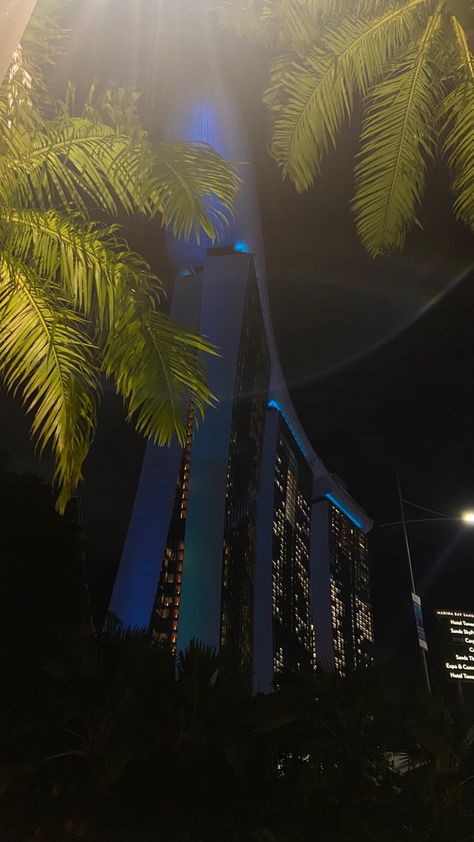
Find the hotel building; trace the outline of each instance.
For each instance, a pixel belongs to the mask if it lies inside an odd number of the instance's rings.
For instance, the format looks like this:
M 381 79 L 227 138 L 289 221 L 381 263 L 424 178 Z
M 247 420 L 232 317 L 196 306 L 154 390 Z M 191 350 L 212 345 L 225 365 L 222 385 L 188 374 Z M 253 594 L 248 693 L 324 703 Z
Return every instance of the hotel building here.
M 170 135 L 188 141 L 209 143 L 227 159 L 246 162 L 240 169 L 242 185 L 235 213 L 217 245 L 205 240 L 180 243 L 168 238 L 169 255 L 177 270 L 171 315 L 191 329 L 197 330 L 219 348 L 219 355 L 206 360 L 210 388 L 218 401 L 196 430 L 191 406 L 185 448 L 148 445 L 110 608 L 128 626 L 151 629 L 152 634 L 174 653 L 196 638 L 224 651 L 253 680 L 254 690 L 268 689 L 276 673 L 283 669 L 312 669 L 318 659 L 333 664 L 339 672 L 370 662 L 373 639 L 366 537 L 373 523 L 345 490 L 344 484 L 329 473 L 316 453 L 295 412 L 280 365 L 271 322 L 259 212 L 250 152 L 238 114 L 225 90 L 215 83 L 211 91 L 196 94 L 179 106 L 170 120 Z

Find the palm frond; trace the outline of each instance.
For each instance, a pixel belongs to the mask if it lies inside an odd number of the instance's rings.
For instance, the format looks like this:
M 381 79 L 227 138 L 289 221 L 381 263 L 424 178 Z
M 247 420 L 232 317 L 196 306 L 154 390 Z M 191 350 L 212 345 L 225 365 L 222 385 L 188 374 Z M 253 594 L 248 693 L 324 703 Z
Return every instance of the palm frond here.
M 266 28 L 262 16 L 264 5 L 264 0 L 220 0 L 215 0 L 209 4 L 209 8 L 216 12 L 219 23 L 222 28 L 232 32 L 238 36 L 254 41 L 259 41 L 266 36 Z
M 113 127 L 117 135 L 126 135 L 135 143 L 140 143 L 147 139 L 147 133 L 140 119 L 138 111 L 138 105 L 141 95 L 139 91 L 132 87 L 126 87 L 110 85 L 104 90 L 100 89 L 96 82 L 93 82 L 89 89 L 82 112 L 79 116 L 96 123 L 102 123 Z M 69 116 L 74 116 L 75 110 L 75 88 L 70 84 L 68 90 L 67 105 Z
M 34 266 L 45 281 L 57 284 L 65 298 L 70 301 L 73 307 L 96 321 L 99 329 L 110 328 L 117 319 L 117 313 L 131 290 L 149 289 L 156 300 L 163 289 L 158 279 L 150 274 L 149 267 L 141 257 L 130 250 L 127 244 L 121 239 L 119 226 L 114 225 L 101 227 L 94 223 L 84 222 L 78 214 L 62 215 L 53 210 L 44 211 L 7 209 L 0 213 L 0 227 L 4 255 L 12 254 L 26 264 Z
M 474 56 L 469 47 L 465 31 L 456 17 L 452 16 L 450 23 L 453 30 L 456 55 L 455 74 L 455 86 L 442 103 L 440 110 L 444 137 L 443 150 L 454 173 L 452 188 L 455 195 L 454 209 L 456 217 L 474 229 Z
M 161 445 L 169 445 L 175 433 L 180 443 L 184 443 L 189 402 L 192 401 L 197 415 L 202 417 L 207 406 L 212 403 L 212 396 L 208 390 L 205 370 L 199 358 L 199 353 L 213 353 L 212 347 L 202 338 L 185 330 L 167 316 L 150 306 L 150 302 L 141 305 L 137 297 L 130 298 L 129 305 L 108 336 L 104 351 L 104 369 L 107 375 L 114 378 L 117 390 L 127 402 L 129 420 L 133 421 L 137 431 Z
M 63 46 L 69 34 L 62 24 L 62 14 L 70 0 L 38 0 L 21 40 L 21 48 L 24 55 L 26 64 L 34 75 L 33 83 L 36 90 L 44 94 L 46 90 L 43 77 L 43 69 L 56 63 L 56 59 L 63 51 Z
M 390 74 L 371 94 L 370 103 L 362 131 L 362 150 L 356 170 L 357 186 L 353 205 L 356 215 L 358 231 L 363 244 L 373 256 L 403 245 L 409 226 L 416 220 L 417 208 L 424 189 L 427 160 L 432 157 L 436 145 L 435 114 L 441 91 L 439 76 L 433 70 L 434 43 L 439 32 L 442 19 L 440 4 L 428 19 L 422 36 L 404 56 L 402 61 L 394 65 Z
M 159 146 L 154 171 L 155 185 L 152 197 L 155 212 L 160 212 L 165 227 L 169 228 L 176 237 L 188 239 L 193 233 L 198 240 L 201 229 L 212 239 L 226 228 L 230 221 L 232 209 L 239 187 L 240 181 L 235 169 L 231 163 L 227 162 L 207 144 L 192 144 L 181 142 L 164 143 Z
M 4 202 L 23 207 L 37 206 L 42 208 L 54 205 L 67 211 L 73 208 L 87 217 L 90 207 L 115 215 L 120 206 L 130 213 L 139 206 L 145 206 L 151 170 L 151 160 L 148 148 L 134 144 L 125 136 L 118 136 L 112 127 L 79 118 L 64 118 L 45 124 L 43 131 L 29 132 L 22 128 L 13 126 L 11 131 L 4 134 L 0 158 L 0 195 Z
M 18 122 L 26 126 L 40 126 L 41 116 L 36 104 L 39 96 L 44 106 L 49 105 L 50 101 L 44 81 L 43 68 L 54 63 L 56 56 L 60 51 L 65 32 L 56 18 L 65 0 L 42 0 L 35 8 L 19 45 L 13 55 L 6 77 L 0 87 L 0 108 L 5 105 L 8 111 L 8 121 L 0 121 L 0 135 L 7 126 Z
M 33 103 L 34 93 L 34 88 L 37 83 L 33 68 L 25 60 L 23 49 L 19 45 L 12 58 L 7 76 L 0 88 L 0 140 L 5 132 L 10 131 L 12 126 L 20 124 L 29 129 L 34 129 L 39 125 L 41 118 L 40 112 Z
M 30 20 L 21 40 L 22 49 L 26 54 L 29 62 L 33 63 L 36 68 L 54 64 L 57 57 L 61 52 L 63 44 L 68 35 L 61 23 L 61 14 L 71 0 L 42 0 L 36 5 Z
M 0 265 L 0 373 L 5 387 L 14 394 L 20 393 L 26 411 L 33 413 L 32 431 L 41 452 L 47 445 L 51 446 L 55 462 L 55 480 L 58 486 L 57 508 L 62 511 L 81 477 L 81 468 L 95 430 L 97 401 L 99 392 L 94 348 L 88 337 L 84 320 L 65 305 L 52 287 L 45 289 L 39 278 L 20 262 L 7 261 L 2 257 Z
M 273 43 L 292 50 L 300 54 L 319 38 L 320 31 L 320 21 L 321 15 L 320 0 L 279 0 L 275 3 L 271 0 L 265 0 L 262 13 L 262 22 L 272 34 Z
M 175 236 L 188 238 L 193 232 L 198 236 L 201 229 L 213 239 L 227 225 L 239 185 L 239 179 L 233 166 L 225 161 L 207 144 L 161 143 L 156 160 L 147 142 L 135 144 L 126 135 L 118 135 L 113 127 L 80 118 L 65 117 L 49 125 L 45 131 L 32 134 L 15 126 L 4 138 L 4 155 L 0 156 L 0 197 L 7 203 L 23 207 L 31 206 L 32 199 L 38 208 L 47 208 L 53 204 L 68 212 L 72 207 L 86 217 L 91 206 L 115 216 L 120 206 L 130 213 L 137 208 L 149 213 L 160 213 L 165 226 L 170 227 Z
M 231 31 L 238 36 L 259 42 L 269 47 L 287 47 L 297 50 L 311 43 L 318 31 L 321 12 L 321 0 L 246 0 L 245 4 L 237 0 L 219 0 L 210 5 L 216 12 L 221 27 Z
M 137 188 L 133 191 L 138 207 L 152 214 L 160 213 L 164 227 L 170 228 L 175 236 L 187 239 L 193 234 L 199 239 L 201 229 L 213 239 L 227 226 L 240 183 L 235 168 L 230 162 L 226 162 L 208 144 L 193 144 L 181 142 L 160 143 L 154 155 L 138 114 L 139 93 L 134 88 L 112 87 L 100 92 L 93 83 L 89 91 L 82 117 L 94 124 L 110 126 L 118 136 L 130 138 L 135 148 L 139 146 L 142 151 L 141 165 L 136 182 Z M 70 116 L 74 103 L 74 91 L 69 98 L 69 112 L 65 112 L 65 116 Z
M 266 100 L 274 116 L 271 152 L 286 176 L 292 180 L 299 191 L 309 189 L 318 173 L 322 159 L 329 148 L 334 145 L 339 131 L 352 112 L 355 93 L 365 94 L 371 85 L 380 79 L 388 63 L 413 36 L 419 22 L 419 13 L 425 4 L 425 0 L 407 0 L 401 4 L 390 4 L 380 16 L 367 18 L 346 16 L 333 30 L 325 32 L 321 45 L 314 47 L 303 62 L 290 57 L 279 59 L 273 71 L 270 87 L 266 94 Z

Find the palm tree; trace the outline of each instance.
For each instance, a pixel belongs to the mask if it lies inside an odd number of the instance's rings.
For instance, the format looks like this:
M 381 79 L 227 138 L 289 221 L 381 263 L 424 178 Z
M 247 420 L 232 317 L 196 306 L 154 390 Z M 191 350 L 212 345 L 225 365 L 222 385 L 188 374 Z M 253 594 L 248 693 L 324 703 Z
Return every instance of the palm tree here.
M 320 666 L 317 671 L 279 673 L 276 692 L 256 700 L 253 714 L 256 731 L 273 737 L 273 764 L 278 796 L 275 807 L 279 828 L 294 823 L 294 811 L 309 837 L 317 827 L 327 839 L 371 839 L 370 826 L 377 827 L 385 800 L 391 793 L 391 775 L 376 729 L 377 717 L 381 704 L 377 673 L 374 669 L 355 672 L 344 678 Z M 389 839 L 389 823 L 385 821 L 384 832 Z
M 221 0 L 216 5 L 222 25 L 265 42 L 276 54 L 265 99 L 273 119 L 271 152 L 284 174 L 300 192 L 309 189 L 317 178 L 326 153 L 334 146 L 342 129 L 361 108 L 363 114 L 359 153 L 355 165 L 356 190 L 353 205 L 359 236 L 369 253 L 378 255 L 403 246 L 408 230 L 418 222 L 418 208 L 424 192 L 428 163 L 440 154 L 451 168 L 455 217 L 474 228 L 474 57 L 472 51 L 474 11 L 472 0 L 351 0 L 275 0 L 269 3 L 262 0 Z M 245 24 L 239 23 L 238 10 L 247 9 Z
M 462 817 L 462 809 L 466 804 L 468 790 L 472 789 L 473 773 L 473 763 L 474 727 L 472 723 L 472 710 L 451 710 L 441 695 L 436 695 L 420 699 L 414 704 L 412 699 L 407 703 L 406 732 L 413 740 L 406 753 L 407 774 L 413 779 L 410 783 L 421 796 L 422 803 L 431 811 L 436 822 L 443 816 L 452 824 L 452 816 L 457 810 Z
M 110 621 L 100 636 L 69 627 L 58 629 L 57 640 L 25 665 L 22 645 L 0 652 L 0 667 L 10 681 L 0 697 L 0 833 L 24 828 L 24 838 L 34 831 L 45 834 L 47 827 L 67 827 L 77 832 L 103 825 L 105 838 L 117 838 L 117 832 L 125 830 L 124 838 L 135 837 L 142 824 L 150 827 L 150 837 L 158 826 L 174 833 L 181 825 L 184 837 L 197 829 L 197 838 L 208 838 L 199 830 L 227 821 L 234 832 L 237 824 L 236 814 L 241 808 L 239 781 L 251 738 L 250 730 L 238 716 L 246 692 L 238 674 L 228 673 L 212 649 L 194 642 L 179 658 L 176 669 L 172 658 L 144 633 L 125 630 Z
M 36 4 L 36 0 L 0 0 L 0 31 L 1 35 L 0 46 L 0 83 L 2 82 L 7 71 L 13 54 L 16 50 L 32 12 Z
M 111 90 L 99 95 L 93 87 L 83 110 L 78 113 L 71 90 L 62 106 L 55 108 L 48 98 L 39 62 L 52 62 L 54 49 L 64 35 L 47 4 L 38 8 L 11 65 L 6 83 L 0 90 L 0 372 L 3 386 L 13 394 L 20 394 L 26 411 L 33 415 L 32 430 L 40 450 L 49 445 L 54 455 L 58 510 L 62 511 L 81 477 L 81 468 L 95 431 L 101 373 L 109 377 L 126 403 L 129 418 L 142 435 L 166 445 L 175 434 L 184 439 L 188 404 L 191 399 L 199 418 L 211 400 L 200 353 L 212 350 L 206 342 L 178 326 L 158 309 L 164 290 L 143 259 L 131 251 L 116 224 L 96 223 L 93 216 L 101 218 L 139 212 L 159 219 L 177 236 L 188 237 L 203 230 L 212 238 L 224 223 L 238 188 L 238 176 L 209 146 L 164 142 L 154 150 L 137 117 L 137 93 L 125 90 Z
M 2 726 L 0 736 L 0 798 L 2 818 L 1 829 L 9 813 L 10 830 L 24 828 L 24 839 L 36 828 L 68 826 L 72 829 L 93 825 L 104 806 L 111 800 L 130 769 L 140 772 L 140 765 L 149 766 L 149 757 L 161 747 L 154 733 L 167 711 L 167 697 L 172 695 L 174 683 L 173 663 L 170 657 L 153 644 L 145 633 L 127 631 L 107 624 L 100 636 L 71 626 L 57 627 L 57 639 L 39 653 L 40 657 L 28 659 L 26 668 L 12 669 L 15 653 L 20 664 L 25 662 L 23 646 L 13 635 L 8 652 L 2 652 L 0 661 L 4 674 L 9 673 L 10 681 L 0 699 Z

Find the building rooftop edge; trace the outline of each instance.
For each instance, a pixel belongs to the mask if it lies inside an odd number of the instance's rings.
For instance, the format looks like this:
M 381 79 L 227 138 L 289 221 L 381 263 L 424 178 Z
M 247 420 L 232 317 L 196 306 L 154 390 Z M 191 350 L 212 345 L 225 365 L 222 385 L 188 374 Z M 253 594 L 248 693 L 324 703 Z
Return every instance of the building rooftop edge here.
M 373 521 L 351 496 L 340 480 L 328 470 L 311 443 L 294 407 L 280 362 L 271 320 L 266 280 L 259 271 L 252 252 L 225 245 L 207 252 L 206 261 L 237 259 L 246 261 L 253 267 L 258 287 L 271 363 L 270 385 L 268 395 L 268 407 L 281 413 L 296 443 L 312 470 L 314 483 L 314 496 L 325 496 L 351 519 L 365 534 L 372 529 Z M 317 490 L 324 487 L 324 491 Z

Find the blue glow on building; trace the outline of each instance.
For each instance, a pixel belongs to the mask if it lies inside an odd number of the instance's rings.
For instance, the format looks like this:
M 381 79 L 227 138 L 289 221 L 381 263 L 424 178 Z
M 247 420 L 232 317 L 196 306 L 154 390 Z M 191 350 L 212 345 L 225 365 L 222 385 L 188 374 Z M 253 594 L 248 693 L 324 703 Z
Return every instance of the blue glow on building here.
M 270 689 L 273 673 L 272 562 L 276 444 L 280 433 L 287 435 L 281 425 L 281 418 L 320 486 L 317 499 L 326 498 L 357 528 L 366 532 L 371 526 L 354 502 L 354 508 L 364 525 L 325 488 L 339 489 L 312 448 L 292 407 L 274 340 L 266 284 L 264 255 L 257 198 L 252 164 L 237 164 L 242 185 L 232 214 L 212 196 L 203 198 L 204 209 L 217 211 L 215 241 L 201 231 L 199 237 L 194 234 L 186 241 L 177 241 L 168 230 L 166 235 L 170 262 L 182 280 L 175 287 L 172 316 L 211 339 L 220 348 L 222 356 L 209 358 L 208 369 L 210 390 L 219 397 L 219 404 L 193 436 L 185 537 L 182 564 L 184 570 L 176 647 L 183 650 L 196 637 L 217 649 L 221 640 L 223 544 L 230 441 L 235 391 L 235 371 L 238 364 L 245 299 L 245 282 L 253 256 L 271 360 L 271 378 L 266 401 L 270 411 L 266 412 L 257 532 L 254 647 L 256 688 Z M 176 496 L 176 484 L 182 452 L 175 443 L 173 450 L 149 444 L 110 608 L 128 626 L 147 629 L 152 614 Z M 249 162 L 252 158 L 240 119 L 218 77 L 209 83 L 210 90 L 190 87 L 187 100 L 180 103 L 168 123 L 167 138 L 209 144 L 228 161 Z M 311 518 L 317 512 L 326 519 L 312 527 L 311 575 L 315 584 L 311 599 L 320 598 L 313 618 L 320 641 L 321 616 L 327 623 L 327 658 L 334 660 L 330 595 L 328 505 L 311 506 Z M 208 255 L 208 248 L 223 246 L 222 254 Z M 341 497 L 349 507 L 351 502 L 340 489 Z M 233 510 L 231 528 L 238 525 Z
M 295 429 L 287 414 L 281 405 L 274 399 L 270 399 L 267 404 L 268 408 L 276 409 L 280 413 L 284 419 L 294 438 L 297 444 L 303 455 L 307 458 L 307 454 L 302 442 Z
M 236 252 L 248 254 L 251 250 L 249 245 L 246 241 L 242 240 L 238 240 L 234 245 L 234 249 Z
M 181 139 L 190 143 L 208 144 L 227 161 L 247 161 L 250 157 L 248 145 L 242 134 L 240 123 L 224 89 L 217 80 L 202 90 L 199 82 L 168 120 L 167 140 Z M 209 213 L 212 209 L 216 235 L 213 239 L 201 229 L 198 237 L 194 231 L 187 240 L 177 240 L 168 230 L 166 237 L 170 262 L 178 267 L 189 266 L 201 266 L 205 265 L 207 249 L 235 243 L 235 251 L 248 254 L 254 252 L 252 227 L 248 222 L 254 217 L 252 198 L 244 178 L 232 212 L 222 204 L 215 195 L 204 196 L 203 207 Z
M 357 528 L 362 529 L 362 523 L 356 519 L 352 513 L 343 505 L 340 502 L 334 495 L 330 493 L 326 493 L 325 495 L 336 508 L 340 510 L 343 514 L 347 516 L 348 518 Z

